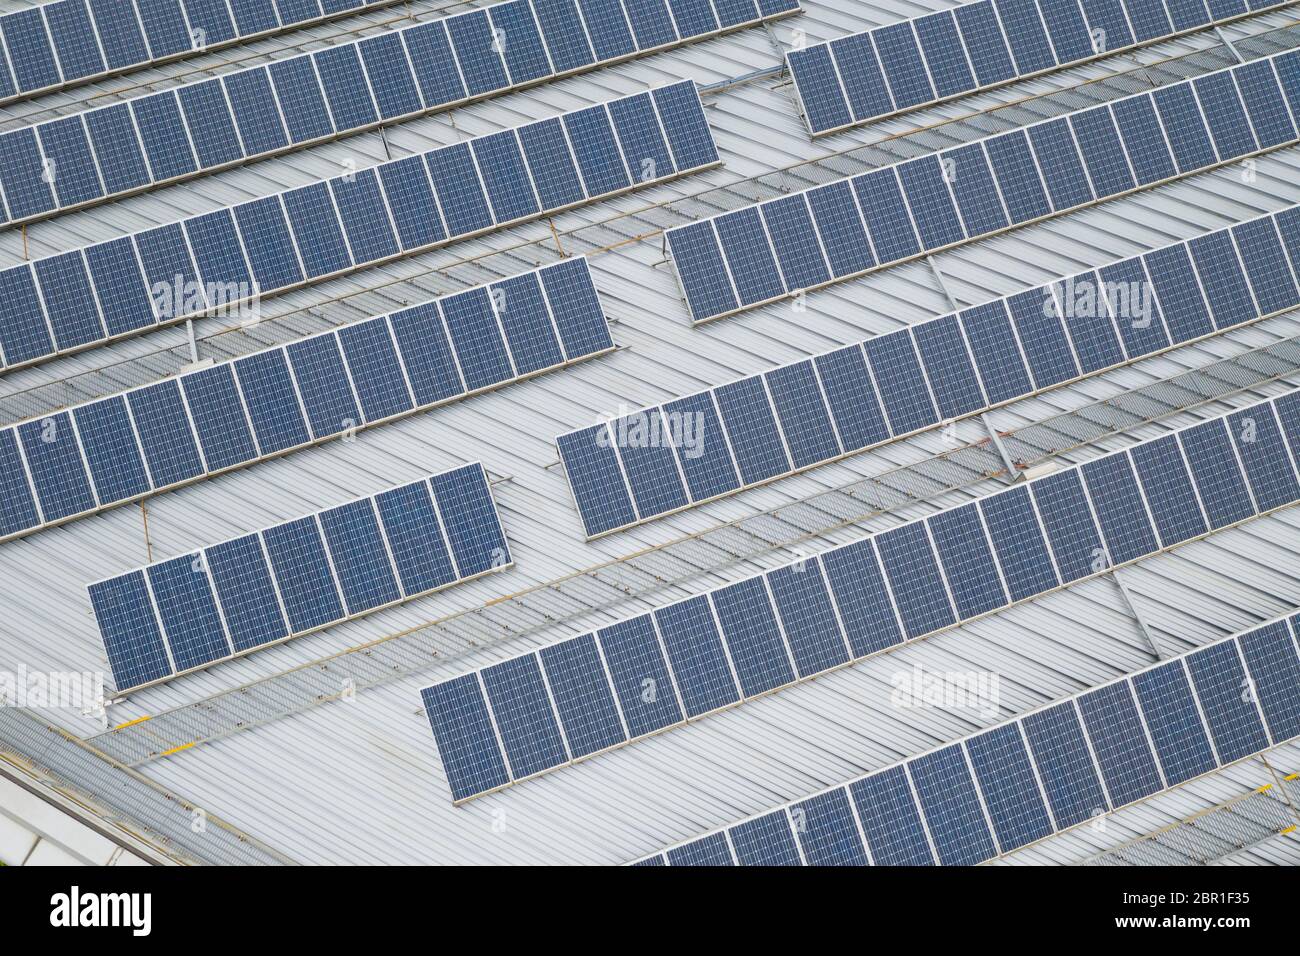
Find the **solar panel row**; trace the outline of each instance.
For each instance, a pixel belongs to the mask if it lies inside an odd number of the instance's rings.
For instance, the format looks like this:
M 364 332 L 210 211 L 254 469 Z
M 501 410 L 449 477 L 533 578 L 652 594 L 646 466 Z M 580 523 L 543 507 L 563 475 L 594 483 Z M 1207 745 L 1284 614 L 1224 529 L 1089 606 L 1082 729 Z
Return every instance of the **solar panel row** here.
M 227 311 L 266 295 L 677 176 L 719 162 L 694 82 L 686 81 L 355 172 L 0 272 L 0 359 L 10 368 L 205 313 Z
M 828 790 L 638 861 L 637 865 L 975 865 L 1275 746 L 1300 734 L 1300 619 L 1298 615 L 1225 639 Z
M 483 467 L 476 463 L 176 557 L 87 586 L 118 691 L 138 688 L 444 588 L 448 585 L 510 566 L 511 558 Z
M 667 231 L 668 244 L 694 322 L 713 319 L 1119 195 L 1297 141 L 1296 113 L 1300 113 L 1300 51 L 1291 51 L 1094 107 Z
M 624 0 L 519 0 L 505 3 L 289 59 L 24 128 L 0 135 L 0 210 L 13 224 L 295 148 L 304 144 L 449 107 L 511 88 L 536 82 L 797 11 L 797 4 L 765 0 L 761 12 L 753 0 L 720 2 L 716 13 L 709 0 Z M 636 101 L 618 108 L 652 140 L 662 135 L 649 109 Z M 642 166 L 668 158 L 656 150 L 629 156 L 633 180 L 657 179 L 663 173 Z M 593 133 L 578 120 L 568 128 L 570 145 L 579 150 Z M 545 146 L 557 150 L 562 135 L 552 130 Z
M 426 688 L 423 697 L 454 799 L 460 801 L 682 723 L 1132 561 L 1300 500 L 1300 390 L 1014 487 L 771 571 Z
M 0 102 L 54 89 L 101 76 L 299 26 L 391 4 L 396 0 L 60 0 L 0 16 Z
M 836 350 L 559 436 L 556 442 L 587 536 L 597 536 L 720 497 L 961 417 L 1300 305 L 1300 206 L 1286 210 Z
M 613 346 L 585 258 L 577 258 L 195 371 L 0 430 L 0 541 L 39 529 L 508 383 L 610 350 Z
M 979 90 L 1158 41 L 1286 5 L 1276 0 L 978 0 L 961 6 L 788 52 L 786 58 L 811 134 L 821 135 Z

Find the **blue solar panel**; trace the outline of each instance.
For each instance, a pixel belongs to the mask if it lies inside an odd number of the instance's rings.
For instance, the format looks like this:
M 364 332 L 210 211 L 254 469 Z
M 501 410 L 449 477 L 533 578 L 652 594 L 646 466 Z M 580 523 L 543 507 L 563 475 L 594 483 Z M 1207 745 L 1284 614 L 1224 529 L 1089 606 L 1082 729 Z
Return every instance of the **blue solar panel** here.
M 863 448 L 889 438 L 890 432 L 865 360 L 865 354 L 860 346 L 853 345 L 819 356 L 814 361 L 823 390 L 843 446 L 845 450 Z
M 849 661 L 850 657 L 819 561 L 811 559 L 803 563 L 777 569 L 768 575 L 768 581 L 798 673 L 802 678 Z
M 1188 655 L 1187 666 L 1220 762 L 1225 764 L 1267 747 L 1269 743 L 1256 701 L 1254 688 L 1243 666 L 1235 642 L 1229 641 L 1206 648 Z
M 238 653 L 288 636 L 289 629 L 260 539 L 255 534 L 210 547 L 203 553 L 233 647 Z
M 182 672 L 230 655 L 233 651 L 225 635 L 206 568 L 198 554 L 191 554 L 149 566 L 146 575 L 177 672 Z
M 678 471 L 677 458 L 670 444 L 662 439 L 667 433 L 657 409 L 619 419 L 611 425 L 619 458 L 639 513 L 661 513 L 685 506 L 688 501 L 686 488 Z
M 98 499 L 102 503 L 120 501 L 148 492 L 151 487 L 125 400 L 119 396 L 76 408 L 73 414 Z M 31 524 L 37 520 L 32 512 Z
M 1081 6 L 1071 0 L 1001 0 L 964 4 L 953 13 L 932 14 L 825 43 L 810 45 L 787 53 L 787 60 L 811 133 L 821 135 L 921 105 L 989 87 L 1013 79 L 1189 32 L 1212 22 L 1223 22 L 1248 13 L 1243 4 L 1208 12 L 1195 0 L 1171 3 L 1172 23 L 1162 4 L 1144 0 L 1088 0 Z M 862 74 L 888 86 L 893 95 L 864 95 Z
M 989 403 L 1000 403 L 1033 390 L 1028 368 L 1017 344 L 1016 335 L 1003 302 L 996 302 L 964 311 L 960 316 Z
M 915 523 L 881 533 L 875 540 L 907 637 L 915 637 L 947 626 L 955 622 L 956 618 L 924 525 Z
M 893 435 L 898 436 L 935 424 L 939 418 L 911 336 L 878 336 L 865 343 L 865 350 Z
M 62 277 L 53 275 L 59 261 L 39 260 L 35 268 L 52 274 L 47 286 L 36 290 L 30 263 L 0 272 L 0 289 L 12 290 L 0 315 L 0 346 L 5 366 L 22 365 L 161 322 L 168 323 L 292 288 L 311 278 L 337 274 L 621 190 L 685 173 L 717 160 L 696 87 L 689 81 L 630 97 L 609 111 L 605 105 L 389 162 L 187 220 L 183 223 L 84 248 L 86 261 L 99 262 L 107 251 L 138 252 L 147 287 L 159 283 L 172 290 L 177 274 L 201 286 L 208 296 L 182 296 L 159 307 L 159 315 L 142 314 L 141 286 L 120 286 L 121 269 L 99 269 Z M 154 177 L 180 175 L 192 167 L 189 142 L 173 92 L 166 101 L 139 100 L 134 108 L 155 111 L 141 120 Z M 22 139 L 0 135 L 0 189 L 5 189 L 11 212 L 33 188 L 47 188 L 35 142 L 21 156 Z M 581 308 L 578 302 L 553 307 L 567 347 L 597 333 L 593 326 L 566 326 L 559 321 Z M 96 314 L 96 303 L 113 304 L 113 325 L 103 328 Z M 48 311 L 58 315 L 60 336 L 52 337 L 43 316 Z M 269 89 L 250 93 L 251 101 L 263 106 L 272 99 Z M 85 192 L 71 177 L 55 181 Z M 566 122 L 573 148 L 572 155 L 560 122 Z M 93 168 L 93 163 L 72 163 L 70 170 Z M 587 186 L 578 183 L 574 156 Z M 128 301 L 135 314 L 122 314 Z
M 369 499 L 322 512 L 320 516 L 321 529 L 333 559 L 333 565 L 348 612 L 354 615 L 398 600 L 402 597 L 387 545 L 383 538 L 374 504 Z
M 502 741 L 513 779 L 521 779 L 567 760 L 566 745 L 550 704 L 549 694 L 537 657 L 532 655 L 506 661 L 483 670 L 481 676 L 496 727 Z
M 731 852 L 725 834 L 719 833 L 668 851 L 667 857 L 670 866 L 734 866 Z
M 746 379 L 716 388 L 714 393 L 742 480 L 747 484 L 764 480 L 789 471 L 790 463 L 762 380 Z
M 903 642 L 903 636 L 873 544 L 868 539 L 827 553 L 822 558 L 826 573 L 849 645 L 855 657 L 863 656 Z
M 849 787 L 873 862 L 877 865 L 906 865 L 911 866 L 934 865 L 935 859 L 905 768 L 893 767 L 853 783 Z
M 1073 703 L 1064 703 L 1030 715 L 1022 720 L 1023 727 L 1058 829 L 1072 826 L 1108 810 L 1107 799 Z
M 1217 765 L 1207 732 L 1202 722 L 1182 661 L 1175 661 L 1134 676 L 1133 685 L 1148 730 L 1166 780 L 1171 786 L 1214 769 Z
M 975 143 L 952 151 L 949 180 L 967 235 L 973 237 L 1005 228 L 1009 222 L 982 144 Z
M 95 503 L 88 475 L 81 458 L 78 440 L 69 415 L 65 412 L 17 425 L 16 432 L 45 521 L 55 520 L 93 508 Z
M 1031 486 L 1035 503 L 1045 529 L 1062 581 L 1066 583 L 1103 570 L 1107 567 L 1107 557 L 1078 474 L 1073 472 L 1063 472 L 1038 481 Z
M 1033 290 L 1007 298 L 1007 306 L 1037 388 L 1044 389 L 1075 378 L 1081 373 L 1074 351 L 1061 319 L 1050 297 L 1050 290 Z
M 1280 742 L 1300 734 L 1300 657 L 1288 622 L 1277 622 L 1243 635 L 1238 640 L 1250 674 L 1255 696 L 1273 742 Z
M 723 426 L 710 393 L 703 393 L 665 404 L 662 411 L 667 421 L 679 423 L 678 430 L 686 438 L 684 426 L 689 425 L 693 430 L 690 441 L 681 442 L 678 458 L 692 499 L 698 502 L 735 490 L 741 484 L 737 468 L 723 436 Z
M 838 788 L 792 805 L 789 812 L 806 864 L 813 866 L 861 866 L 868 862 L 846 789 Z
M 777 368 L 766 375 L 766 382 L 786 440 L 794 466 L 798 468 L 834 457 L 842 451 L 812 363 L 807 361 Z
M 784 809 L 735 826 L 730 831 L 730 836 L 738 863 L 743 866 L 797 866 L 802 864 L 799 850 L 791 830 L 791 822 Z
M 966 740 L 966 747 L 979 789 L 983 796 L 999 847 L 1004 853 L 1039 839 L 1053 832 L 1053 825 L 1018 723 L 1010 723 Z
M 1042 527 L 1039 523 L 1029 491 L 1018 488 L 981 500 L 978 505 L 988 530 L 988 535 L 1002 570 L 1010 600 L 1017 601 L 1053 588 L 1059 583 Z
M 565 737 L 574 759 L 612 746 L 626 739 L 617 705 L 594 636 L 586 635 L 543 649 L 539 654 Z
M 598 637 L 619 704 L 631 736 L 641 736 L 682 721 L 685 717 L 651 617 L 644 615 L 611 626 L 598 632 Z
M 654 617 L 688 717 L 695 717 L 739 700 L 739 694 L 732 675 L 728 659 L 707 598 L 698 597 L 655 611 Z
M 955 316 L 948 316 L 933 322 L 924 323 L 914 330 L 915 342 L 933 392 L 940 416 L 945 419 L 960 417 L 988 404 L 982 389 L 962 333 L 961 324 Z
M 1229 416 L 1226 422 L 1233 444 L 1243 466 L 1258 511 L 1264 511 L 1279 507 L 1300 497 L 1300 483 L 1297 479 L 1295 466 L 1278 422 L 1271 407 L 1264 405 L 1247 411 L 1239 412 Z
M 181 378 L 182 387 L 208 469 L 212 471 L 232 467 L 258 457 L 258 450 L 243 409 L 232 366 L 221 364 Z
M 172 668 L 142 571 L 136 571 L 122 577 L 90 585 L 88 590 L 115 681 L 121 687 L 135 686 L 156 680 L 171 674 Z
M 1216 529 L 1252 516 L 1255 510 L 1224 421 L 1216 420 L 1195 426 L 1180 433 L 1179 439 L 1188 462 L 1204 508 L 1210 520 L 1211 528 Z
M 1124 563 L 1159 549 L 1159 543 L 1151 524 L 1133 466 L 1124 456 L 1114 455 L 1083 465 L 1081 472 L 1104 538 L 1110 564 Z
M 972 865 L 997 854 L 997 849 L 984 815 L 983 807 L 960 746 L 953 746 L 909 761 L 909 769 L 936 852 L 942 865 Z
M 129 594 L 140 571 L 89 586 L 119 691 L 219 660 L 444 586 L 468 575 L 450 568 L 440 526 L 478 528 L 487 540 L 480 546 L 495 550 L 505 546 L 493 513 L 490 527 L 484 528 L 483 507 L 491 508 L 490 494 L 481 466 L 473 465 L 298 519 L 180 557 L 154 564 L 145 569 L 160 627 L 156 629 L 174 666 L 141 668 L 129 661 L 157 653 L 149 649 L 149 629 L 135 623 L 144 646 L 135 650 L 124 645 L 129 635 L 116 622 L 124 612 L 114 603 L 101 613 L 98 594 Z M 430 496 L 431 481 L 435 486 L 436 504 Z M 495 567 L 509 564 L 508 553 Z
M 1163 547 L 1168 547 L 1204 533 L 1208 530 L 1191 477 L 1175 436 L 1166 436 L 1154 441 L 1136 446 L 1132 449 L 1132 456 Z
M 796 675 L 791 663 L 790 651 L 784 638 L 765 585 L 760 577 L 739 582 L 713 592 L 710 597 L 743 693 L 748 698 L 794 681 Z
M 1009 603 L 977 505 L 970 504 L 932 516 L 927 522 L 947 580 L 950 584 L 959 618 L 973 617 Z
M 477 674 L 471 674 L 422 689 L 422 697 L 452 794 L 456 801 L 506 784 L 510 779 Z
M 1162 789 L 1163 782 L 1144 729 L 1130 686 L 1120 681 L 1084 695 L 1078 699 L 1078 705 L 1109 794 L 1112 808 L 1122 806 Z

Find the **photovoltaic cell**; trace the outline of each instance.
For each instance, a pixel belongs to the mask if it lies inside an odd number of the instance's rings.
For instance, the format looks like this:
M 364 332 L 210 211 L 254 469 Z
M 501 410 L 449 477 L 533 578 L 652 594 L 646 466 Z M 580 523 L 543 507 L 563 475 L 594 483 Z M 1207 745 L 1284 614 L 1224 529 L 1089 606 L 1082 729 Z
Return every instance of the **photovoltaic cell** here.
M 1197 500 L 1183 459 L 1168 457 L 1197 425 L 1007 489 L 620 623 L 597 634 L 603 657 L 588 656 L 565 677 L 570 685 L 592 687 L 592 706 L 609 707 L 608 686 L 621 711 L 629 741 L 831 669 L 963 621 L 1157 552 L 1183 538 Z M 930 788 L 919 813 L 941 858 L 956 859 L 991 840 L 1004 848 L 1037 838 L 1046 812 L 1059 829 L 1150 793 L 1196 769 L 1205 756 L 1173 686 L 1154 687 L 1155 676 L 1139 682 L 1136 700 L 1126 685 L 1034 714 L 1023 721 L 1028 758 L 1019 757 L 1011 739 L 970 746 L 972 786 L 983 794 L 975 802 Z M 1188 660 L 1219 760 L 1231 740 L 1243 754 L 1263 737 L 1262 723 L 1227 698 L 1228 689 L 1245 678 L 1243 667 L 1216 662 L 1203 668 L 1194 655 Z M 892 830 L 883 839 L 899 859 L 915 859 L 902 831 Z M 1016 787 L 982 781 L 1000 760 L 1016 775 Z M 1233 420 L 1260 419 L 1279 403 L 1273 400 L 1234 412 Z M 1145 497 L 1153 491 L 1169 505 L 1147 516 Z M 871 812 L 858 810 L 873 855 Z M 603 725 L 616 746 L 625 742 L 607 717 Z M 1036 811 L 1032 779 L 1048 809 Z M 1159 486 L 1148 481 L 1153 467 L 1167 477 Z M 989 824 L 972 816 L 980 800 Z M 1031 759 L 1037 773 L 1026 773 L 1025 760 Z M 1280 702 L 1285 692 L 1269 689 Z
M 482 335 L 450 343 L 442 326 L 441 310 L 455 311 L 461 300 L 485 303 L 493 330 L 497 328 L 492 301 L 507 303 L 509 342 L 498 341 L 499 365 L 475 378 L 472 389 L 493 387 L 602 352 L 613 347 L 585 259 L 577 259 L 338 329 L 137 389 L 108 400 L 72 408 L 77 434 L 68 425 L 66 442 L 14 443 L 15 459 L 6 470 L 17 476 L 31 469 L 38 478 L 37 491 L 49 500 L 44 515 L 16 506 L 0 534 L 12 535 L 183 483 L 459 397 L 470 391 L 458 376 L 484 348 Z M 0 435 L 16 435 L 24 427 L 35 439 L 46 433 L 58 437 L 63 418 L 55 417 L 47 427 L 37 422 L 0 431 Z M 570 349 L 562 351 L 555 337 L 555 316 L 564 317 Z M 87 474 L 98 494 L 92 496 Z
M 89 585 L 89 593 L 119 691 L 125 691 L 239 655 L 258 647 L 410 598 L 480 572 L 480 568 L 441 579 L 408 575 L 411 543 L 425 536 L 441 541 L 442 533 L 434 516 L 454 524 L 469 512 L 485 514 L 491 523 L 480 531 L 498 548 L 505 545 L 484 471 L 476 464 L 382 493 L 379 508 L 374 497 L 360 499 L 328 510 Z M 414 494 L 437 504 L 428 510 L 407 507 L 399 512 L 386 505 Z M 399 586 L 394 564 L 402 566 L 405 591 Z M 402 519 L 401 536 L 394 534 L 394 517 Z M 509 552 L 494 568 L 510 565 Z M 462 688 L 451 695 L 463 702 Z M 461 718 L 449 717 L 451 727 Z
M 815 137 L 1052 69 L 1064 67 L 1236 19 L 1248 13 L 1246 4 L 1172 3 L 1172 21 L 1161 4 L 1138 0 L 1087 0 L 1081 5 L 1071 0 L 980 0 L 949 10 L 790 51 L 785 57 L 810 131 Z M 864 96 L 858 75 L 876 76 L 894 95 Z M 1269 0 L 1261 0 L 1249 13 L 1280 5 Z
M 697 89 L 691 80 L 631 96 L 611 110 L 607 104 L 385 163 L 74 252 L 78 271 L 55 276 L 49 271 L 71 259 L 44 259 L 0 271 L 0 291 L 8 292 L 0 319 L 0 369 L 24 365 L 161 323 L 166 324 L 288 290 L 318 277 L 336 275 L 621 191 L 666 180 L 718 162 Z M 136 120 L 149 136 L 144 149 L 156 180 L 183 175 L 194 167 L 189 142 L 172 90 L 169 101 L 136 100 L 137 114 L 147 105 L 155 113 Z M 0 186 L 11 207 L 34 189 L 48 187 L 35 145 L 22 152 L 23 141 L 0 135 Z M 131 301 L 135 314 L 120 315 L 126 302 L 117 270 L 94 270 L 87 276 L 80 258 L 94 262 L 112 248 L 120 259 L 138 256 L 144 279 Z M 214 297 L 181 295 L 152 314 L 140 315 L 142 292 L 160 282 L 173 289 L 177 274 Z M 51 337 L 44 313 L 56 312 L 67 335 Z M 99 303 L 114 303 L 114 324 L 100 328 Z M 272 98 L 269 90 L 249 94 L 253 103 L 264 106 Z M 354 90 L 341 94 L 350 102 L 370 94 Z M 49 284 L 37 288 L 36 277 L 49 273 Z
M 976 865 L 1240 758 L 1216 755 L 1210 748 L 1197 697 L 1182 668 L 1196 656 L 1214 653 L 1237 655 L 1239 647 L 1255 646 L 1255 655 L 1248 654 L 1255 683 L 1281 661 L 1286 674 L 1278 683 L 1294 698 L 1300 683 L 1290 621 L 1282 620 L 1158 665 L 867 775 L 856 780 L 695 839 L 686 847 L 746 847 L 754 862 L 778 860 L 791 866 L 799 862 L 784 842 L 783 823 L 794 825 L 808 865 L 929 865 L 937 860 L 947 865 Z M 1109 803 L 1101 787 L 1098 765 L 1103 768 L 1113 795 Z M 1290 735 L 1300 732 L 1292 701 Z M 1076 706 L 1088 713 L 1086 736 Z M 864 835 L 870 857 L 858 851 Z M 1269 746 L 1268 740 L 1256 739 L 1257 751 Z M 666 859 L 672 862 L 679 847 L 667 850 Z M 659 853 L 646 861 L 661 863 L 666 857 Z M 771 845 L 770 857 L 754 848 Z
M 1300 54 L 1284 53 L 1083 111 L 850 177 L 840 185 L 816 187 L 667 231 L 668 246 L 694 322 L 711 320 L 1032 220 L 1073 209 L 1296 140 L 1295 127 L 1289 119 L 1284 128 L 1271 118 L 1286 114 L 1278 79 L 1295 71 Z M 1192 248 L 1205 250 L 1197 266 L 1219 281 L 1209 283 L 1218 327 L 1240 322 L 1253 305 L 1237 255 L 1224 251 L 1225 235 L 1193 239 Z M 903 22 L 872 32 L 868 39 L 879 48 L 899 109 L 918 96 L 932 99 L 924 66 L 906 61 L 918 54 L 911 25 Z M 1083 371 L 1094 370 L 1124 357 L 1108 322 L 1073 325 Z M 844 118 L 851 114 L 840 87 L 834 42 L 790 53 L 791 64 L 804 56 L 837 91 L 822 111 Z M 1156 263 L 1166 274 L 1155 277 L 1166 313 L 1192 304 L 1190 261 Z M 1039 383 L 1064 381 L 1065 369 L 1034 368 Z M 859 216 L 853 216 L 842 200 L 849 187 L 857 195 Z M 944 64 L 965 62 L 961 49 L 940 54 Z M 1249 88 L 1253 113 L 1242 105 L 1238 84 Z M 1074 0 L 1051 0 L 1061 11 L 1079 11 Z M 1037 0 L 1024 0 L 1025 14 L 1037 20 Z M 940 12 L 917 21 L 950 22 L 949 14 Z M 993 14 L 1000 17 L 1017 3 L 998 3 Z M 1191 314 L 1184 340 L 1203 317 Z M 841 201 L 827 202 L 833 187 Z M 962 6 L 981 9 L 986 0 Z

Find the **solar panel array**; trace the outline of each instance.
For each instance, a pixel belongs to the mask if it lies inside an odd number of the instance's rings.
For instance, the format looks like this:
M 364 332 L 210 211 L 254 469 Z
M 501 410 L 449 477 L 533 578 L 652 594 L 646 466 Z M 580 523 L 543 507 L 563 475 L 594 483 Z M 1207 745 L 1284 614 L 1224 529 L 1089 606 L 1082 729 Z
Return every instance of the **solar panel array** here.
M 1130 361 L 1300 305 L 1300 207 L 1294 207 L 997 300 L 748 377 L 559 436 L 556 443 L 586 532 L 590 538 L 673 512 L 771 480 Z
M 478 462 L 177 557 L 87 586 L 118 691 L 132 689 L 191 671 L 509 566 L 512 560 L 483 467 Z
M 754 865 L 976 865 L 1300 736 L 1300 615 L 1214 643 L 836 787 L 638 861 L 638 865 L 709 866 Z
M 259 294 L 266 295 L 711 166 L 720 161 L 693 81 L 685 81 L 528 125 L 480 137 L 74 251 L 0 271 L 0 357 L 9 369 L 207 312 L 229 310 Z
M 366 9 L 389 5 L 396 0 L 109 0 L 107 0 L 59 0 L 0 16 L 0 102 L 56 89 L 66 85 L 203 50 Z
M 780 568 L 426 688 L 423 698 L 455 802 L 490 791 L 802 680 L 1300 500 L 1300 390 L 982 498 Z
M 822 135 L 954 97 L 1147 44 L 1287 5 L 1275 0 L 1049 0 L 977 0 L 957 7 L 788 52 L 786 59 L 811 134 Z
M 0 430 L 0 540 L 13 537 L 463 397 L 611 350 L 613 346 L 585 258 L 577 258 L 198 370 Z
M 715 8 L 704 0 L 579 0 L 515 0 L 311 53 L 0 135 L 0 189 L 8 222 L 25 221 L 377 125 L 449 107 L 489 95 L 797 11 L 798 3 L 770 0 L 724 0 Z M 635 145 L 645 150 L 662 135 L 650 109 L 636 101 L 620 105 L 615 119 L 630 122 L 644 138 Z M 567 129 L 574 150 L 595 149 L 591 137 L 608 133 L 589 127 L 578 113 Z M 663 173 L 642 174 L 646 159 L 673 164 L 661 148 L 628 156 L 632 180 L 659 179 Z M 548 150 L 564 149 L 554 128 L 542 141 Z M 675 103 L 662 118 L 665 127 L 675 122 Z
M 1300 52 L 1294 50 L 848 178 L 667 231 L 668 244 L 694 322 L 717 318 L 909 259 L 1283 145 L 1297 141 L 1296 113 L 1300 113 Z

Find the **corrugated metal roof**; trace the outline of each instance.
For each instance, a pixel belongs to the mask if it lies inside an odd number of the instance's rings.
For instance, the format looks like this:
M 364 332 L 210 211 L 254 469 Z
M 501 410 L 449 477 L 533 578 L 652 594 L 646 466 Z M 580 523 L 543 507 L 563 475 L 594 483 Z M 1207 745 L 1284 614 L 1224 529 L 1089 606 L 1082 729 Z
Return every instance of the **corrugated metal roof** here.
M 724 168 L 556 217 L 555 232 L 569 252 L 588 252 L 620 352 L 591 363 L 160 496 L 146 505 L 153 558 L 173 555 L 467 461 L 482 460 L 489 469 L 517 562 L 515 569 L 151 689 L 111 708 L 111 722 L 201 705 L 214 695 L 588 568 L 903 467 L 917 487 L 944 488 L 943 442 L 929 434 L 595 542 L 584 544 L 551 437 L 618 409 L 655 402 L 949 311 L 944 292 L 924 262 L 813 293 L 798 316 L 783 303 L 692 330 L 657 236 L 598 251 L 615 237 L 654 232 L 665 211 L 721 186 L 738 206 L 749 179 L 844 152 L 940 122 L 948 124 L 893 148 L 917 151 L 1044 114 L 1042 96 L 1091 97 L 1139 88 L 1137 67 L 1206 51 L 1189 69 L 1227 62 L 1213 35 L 1203 34 L 812 143 L 794 111 L 789 89 L 770 79 L 731 86 L 706 97 Z M 889 675 L 899 668 L 986 669 L 1001 674 L 1003 717 L 1151 662 L 1152 651 L 1113 580 L 1079 586 L 455 809 L 416 692 L 434 680 L 571 633 L 579 626 L 517 616 L 528 636 L 452 655 L 368 690 L 143 764 L 139 770 L 293 859 L 310 862 L 618 863 L 973 730 L 988 718 L 937 710 L 900 712 L 888 705 Z M 683 76 L 715 84 L 779 64 L 778 48 L 766 30 L 754 30 L 566 80 L 35 225 L 26 231 L 31 256 L 48 254 L 329 176 L 348 158 L 362 166 L 594 103 Z M 1287 149 L 1259 160 L 1249 181 L 1236 166 L 943 254 L 934 260 L 953 298 L 964 306 L 1300 201 L 1300 149 Z M 0 548 L 0 667 L 83 670 L 105 666 L 83 583 L 134 568 L 147 560 L 140 508 L 129 506 L 38 534 Z M 1134 605 L 1159 647 L 1174 654 L 1300 604 L 1300 515 L 1288 510 L 1121 571 Z M 201 356 L 224 357 L 556 258 L 554 233 L 537 222 L 270 300 L 264 325 L 222 332 L 218 319 L 197 322 Z M 178 327 L 69 357 L 0 379 L 0 406 L 9 421 L 172 373 L 187 360 L 185 330 Z M 1298 337 L 1297 315 L 1276 318 L 996 411 L 989 418 L 997 430 L 1014 432 L 1166 381 Z M 1258 783 L 1259 768 L 1244 765 L 1116 815 L 1105 834 L 1078 831 L 1021 852 L 1011 862 L 1065 862 L 1149 830 Z M 816 41 L 950 4 L 807 0 L 806 14 L 771 28 L 780 44 L 797 28 Z M 230 50 L 46 99 L 64 112 L 144 81 L 153 89 L 247 53 Z M 720 554 L 655 604 L 752 572 L 749 558 L 719 572 Z M 1212 415 L 1282 388 L 1239 370 L 1241 393 L 1205 407 Z M 1163 430 L 1156 424 L 1131 427 L 1063 456 L 1073 461 Z M 994 480 L 897 511 L 904 517 L 999 486 Z M 1226 28 L 1234 40 L 1291 23 L 1283 13 Z M 0 268 L 22 257 L 22 236 L 0 232 Z M 589 615 L 584 626 L 644 608 L 636 586 L 624 607 Z M 52 713 L 49 719 L 83 737 L 98 729 L 75 714 Z M 293 34 L 254 45 L 272 57 L 303 39 Z M 957 118 L 1019 102 L 998 120 Z M 1286 858 L 1283 849 L 1260 847 L 1251 863 Z M 1300 767 L 1294 746 L 1276 756 L 1292 772 Z M 978 422 L 959 428 L 963 442 L 982 440 Z M 845 531 L 821 534 L 810 548 L 845 539 Z M 306 32 L 337 37 L 350 21 Z M 1300 42 L 1274 33 L 1255 44 Z M 1170 386 L 1173 406 L 1193 400 Z

